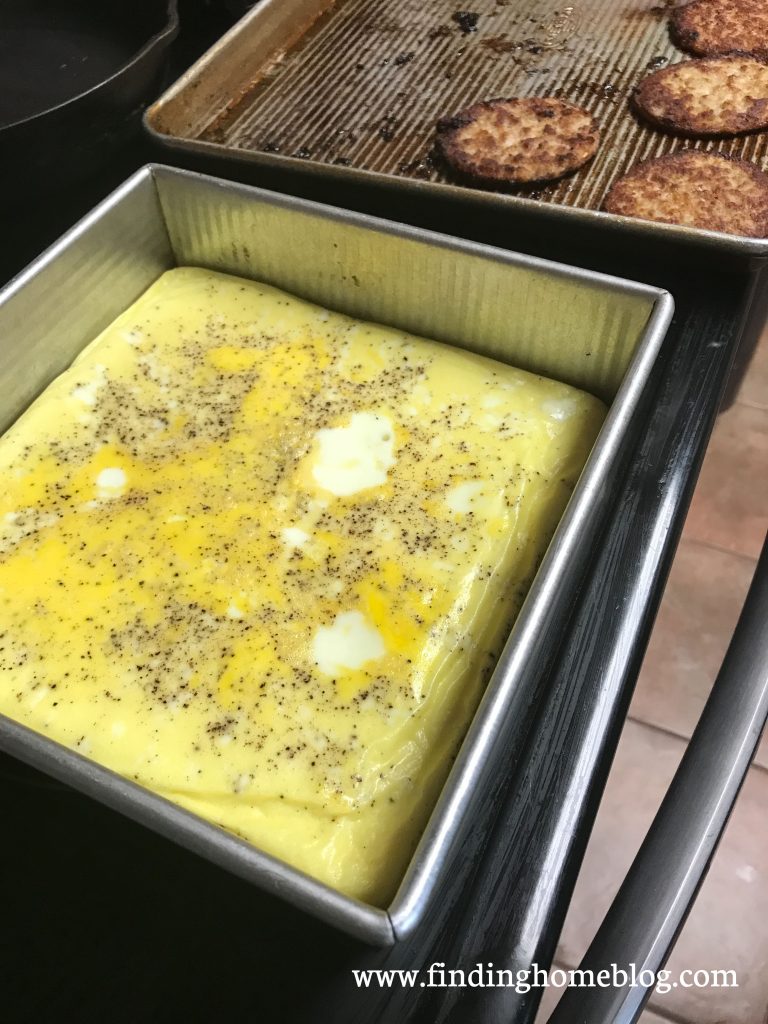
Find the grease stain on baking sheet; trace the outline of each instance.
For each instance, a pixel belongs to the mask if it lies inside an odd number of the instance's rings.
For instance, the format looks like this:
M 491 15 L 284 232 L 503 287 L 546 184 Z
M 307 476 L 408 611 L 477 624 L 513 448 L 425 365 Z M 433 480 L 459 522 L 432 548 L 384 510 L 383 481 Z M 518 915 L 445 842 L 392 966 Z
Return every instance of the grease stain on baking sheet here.
M 633 87 L 651 71 L 679 59 L 667 33 L 668 15 L 682 0 L 543 0 L 537 4 L 503 0 L 437 0 L 429 6 L 418 0 L 339 0 L 331 6 L 317 0 L 328 11 L 296 41 L 278 40 L 285 53 L 267 77 L 242 75 L 245 93 L 222 92 L 222 103 L 233 100 L 218 121 L 216 140 L 206 133 L 211 114 L 201 108 L 193 135 L 222 143 L 230 150 L 262 151 L 302 157 L 341 176 L 345 168 L 443 184 L 456 184 L 430 156 L 435 121 L 462 107 L 461 99 L 509 95 L 555 96 L 585 107 L 599 120 L 604 142 L 592 164 L 570 179 L 544 187 L 502 189 L 505 193 L 571 207 L 599 210 L 610 185 L 627 167 L 630 153 L 635 160 L 661 154 L 654 131 L 636 120 L 628 102 Z M 760 137 L 737 141 L 721 151 L 761 164 L 768 146 L 768 133 Z M 452 14 L 478 14 L 473 31 L 462 31 Z M 239 47 L 244 60 L 249 39 L 244 35 Z

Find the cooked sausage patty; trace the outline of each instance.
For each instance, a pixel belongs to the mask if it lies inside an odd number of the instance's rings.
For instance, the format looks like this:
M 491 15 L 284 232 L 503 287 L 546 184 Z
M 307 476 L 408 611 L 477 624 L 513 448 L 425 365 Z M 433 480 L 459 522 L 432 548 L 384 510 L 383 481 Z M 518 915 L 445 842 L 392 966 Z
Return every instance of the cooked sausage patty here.
M 512 98 L 477 102 L 456 114 L 439 121 L 436 128 L 438 150 L 456 171 L 477 183 L 490 184 L 539 181 L 558 178 L 581 167 L 595 154 L 599 140 L 599 129 L 594 119 L 587 111 L 561 100 L 546 98 Z
M 635 106 L 644 117 L 665 129 L 677 133 L 702 135 L 717 134 L 734 134 L 762 129 L 768 126 L 768 63 L 744 54 L 693 60 L 673 65 L 651 74 L 640 83 L 633 97 Z
M 689 4 L 675 9 L 671 17 L 671 28 L 674 39 L 682 48 L 694 54 L 706 56 L 739 52 L 768 57 L 768 4 L 763 0 L 694 0 Z
M 716 154 L 686 150 L 675 154 L 642 162 L 613 184 L 604 202 L 604 210 L 616 214 L 751 237 L 768 237 L 768 176 L 750 163 Z

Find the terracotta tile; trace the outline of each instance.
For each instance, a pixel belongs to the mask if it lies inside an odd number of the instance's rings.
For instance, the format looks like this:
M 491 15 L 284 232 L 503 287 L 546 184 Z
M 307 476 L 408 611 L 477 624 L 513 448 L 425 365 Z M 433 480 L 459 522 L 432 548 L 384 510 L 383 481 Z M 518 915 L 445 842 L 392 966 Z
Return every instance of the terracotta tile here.
M 653 997 L 650 1008 L 664 1015 L 701 1024 L 764 1024 L 768 1002 L 768 814 L 768 772 L 752 768 L 712 867 L 667 966 L 677 976 L 683 969 L 735 969 L 740 988 L 673 989 L 668 995 Z M 627 722 L 561 938 L 557 959 L 575 966 L 587 948 L 639 846 L 682 755 L 685 741 L 633 722 Z
M 763 333 L 748 367 L 737 396 L 737 401 L 764 409 L 768 409 L 768 328 Z
M 690 738 L 709 694 L 734 630 L 755 569 L 754 560 L 683 539 L 677 551 L 630 710 L 631 717 Z M 757 762 L 768 768 L 768 741 L 764 738 L 757 755 Z
M 738 403 L 719 417 L 712 436 L 685 527 L 685 537 L 707 544 L 756 558 L 760 553 L 768 526 L 768 411 Z

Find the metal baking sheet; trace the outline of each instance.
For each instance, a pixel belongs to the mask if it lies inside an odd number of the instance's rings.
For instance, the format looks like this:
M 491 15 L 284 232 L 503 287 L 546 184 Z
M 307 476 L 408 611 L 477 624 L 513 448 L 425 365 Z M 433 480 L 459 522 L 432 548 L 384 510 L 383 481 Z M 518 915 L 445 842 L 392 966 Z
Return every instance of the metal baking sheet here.
M 151 165 L 135 175 L 0 293 L 0 431 L 104 328 L 166 269 L 177 264 L 199 265 L 264 281 L 344 313 L 431 337 L 576 384 L 597 394 L 610 404 L 610 412 L 503 652 L 450 775 L 394 902 L 386 909 L 365 905 L 338 893 L 223 830 L 43 736 L 0 716 L 0 747 L 318 917 L 372 944 L 389 945 L 416 927 L 445 871 L 447 859 L 471 827 L 473 807 L 497 776 L 498 759 L 509 741 L 511 695 L 530 684 L 525 669 L 540 662 L 572 609 L 609 501 L 612 481 L 620 471 L 639 415 L 645 415 L 652 397 L 649 377 L 673 312 L 672 297 L 658 289 L 192 173 Z
M 456 197 L 507 205 L 533 201 L 572 216 L 596 215 L 612 183 L 638 161 L 689 147 L 720 152 L 768 169 L 768 132 L 715 140 L 683 139 L 651 128 L 630 112 L 631 91 L 651 70 L 686 58 L 669 40 L 668 17 L 673 4 L 662 0 L 497 0 L 467 0 L 467 10 L 455 0 L 263 0 L 151 107 L 144 122 L 163 144 L 184 150 L 205 151 L 274 166 L 299 160 L 342 179 L 362 175 L 410 189 L 451 191 Z M 500 96 L 556 96 L 573 102 L 592 112 L 603 130 L 601 146 L 593 162 L 559 182 L 487 192 L 459 186 L 433 153 L 434 122 L 474 101 Z M 598 214 L 601 219 L 631 224 L 634 230 L 669 238 L 670 234 L 753 255 L 768 255 L 768 241 Z

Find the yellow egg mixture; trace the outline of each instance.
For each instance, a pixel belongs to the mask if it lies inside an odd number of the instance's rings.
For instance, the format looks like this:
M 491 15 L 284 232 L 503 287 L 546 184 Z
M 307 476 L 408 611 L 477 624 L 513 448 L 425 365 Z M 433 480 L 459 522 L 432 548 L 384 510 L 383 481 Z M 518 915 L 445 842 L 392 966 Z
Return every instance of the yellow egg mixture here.
M 601 425 L 606 410 L 599 401 L 577 390 L 459 350 L 335 314 L 261 284 L 192 268 L 169 270 L 53 383 L 0 441 L 0 712 L 121 773 L 347 894 L 382 906 L 392 897 L 545 548 Z

